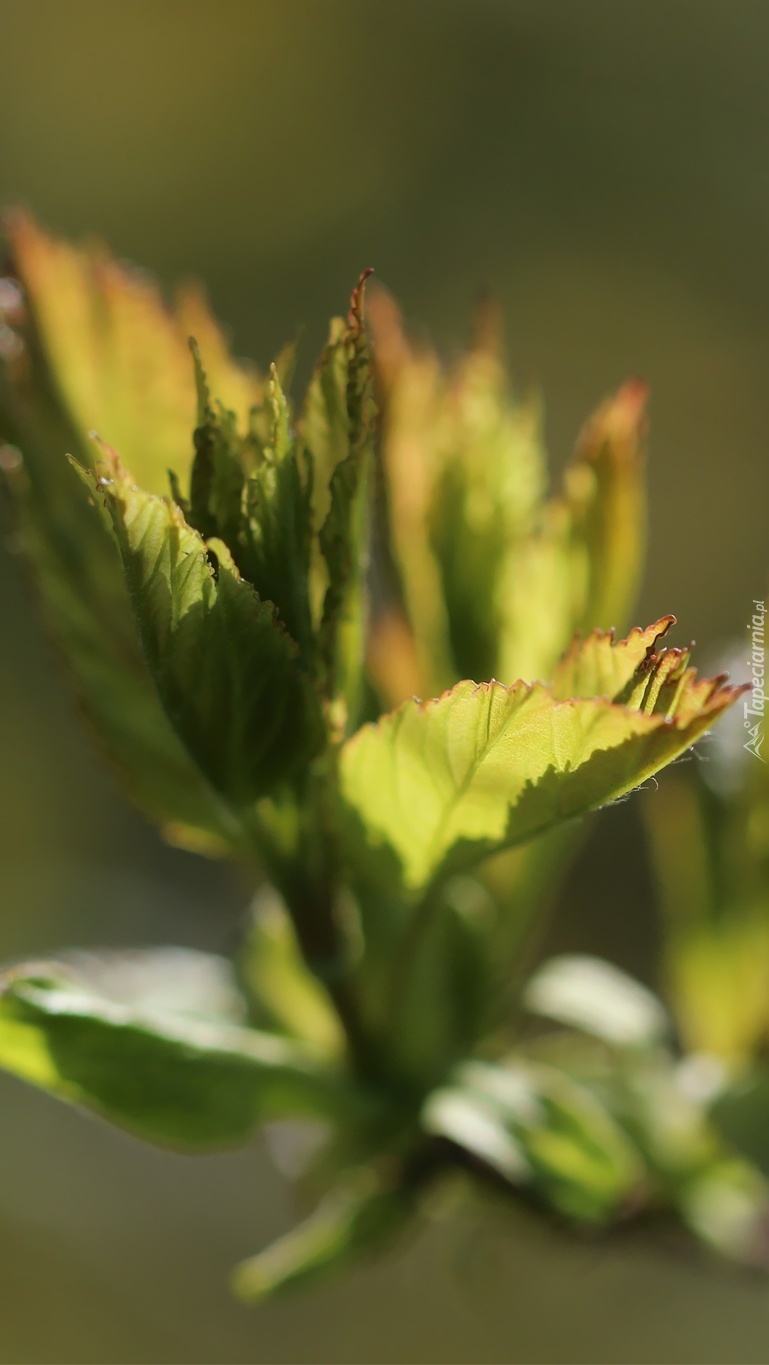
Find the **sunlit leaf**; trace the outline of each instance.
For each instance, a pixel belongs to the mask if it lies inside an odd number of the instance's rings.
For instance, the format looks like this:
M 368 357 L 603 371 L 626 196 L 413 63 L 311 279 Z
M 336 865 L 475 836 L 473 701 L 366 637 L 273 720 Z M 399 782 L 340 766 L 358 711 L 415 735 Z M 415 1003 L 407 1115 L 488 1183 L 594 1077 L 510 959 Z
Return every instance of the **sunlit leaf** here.
M 297 1115 L 316 1116 L 338 1113 L 347 1093 L 338 1077 L 318 1065 L 317 1054 L 294 1042 L 227 1023 L 142 1004 L 127 1004 L 105 997 L 67 968 L 44 965 L 15 968 L 0 980 L 0 1066 L 63 1099 L 82 1106 L 153 1142 L 194 1149 L 242 1142 L 261 1120 Z
M 370 844 L 399 861 L 403 879 L 410 888 L 422 887 L 445 868 L 469 864 L 492 850 L 524 841 L 554 825 L 626 794 L 688 748 L 738 696 L 740 689 L 725 687 L 722 679 L 700 680 L 674 651 L 674 667 L 665 652 L 643 660 L 622 693 L 629 701 L 624 705 L 602 696 L 561 700 L 544 684 L 461 683 L 436 701 L 409 702 L 374 725 L 365 726 L 342 750 L 340 774 L 343 798 Z M 589 638 L 582 648 L 594 653 L 595 641 Z
M 600 407 L 583 432 L 573 462 L 565 469 L 562 492 L 542 505 L 534 533 L 513 543 L 499 587 L 505 613 L 498 669 L 500 678 L 550 677 L 556 661 L 574 632 L 622 627 L 635 597 L 643 554 L 645 510 L 642 442 L 646 393 L 642 384 L 630 383 Z
M 249 805 L 292 774 L 316 752 L 322 737 L 321 719 L 312 684 L 296 663 L 296 646 L 275 619 L 274 606 L 259 599 L 250 585 L 240 578 L 226 546 L 219 540 L 206 543 L 185 521 L 177 505 L 139 490 L 113 454 L 106 453 L 100 479 L 88 485 L 111 519 L 140 628 L 144 649 L 157 689 L 172 725 L 212 787 L 236 810 Z
M 372 295 L 370 311 L 382 408 L 382 440 L 392 536 L 407 613 L 413 628 L 418 674 L 409 690 L 423 693 L 441 690 L 459 677 L 548 677 L 574 631 L 623 626 L 636 592 L 643 541 L 644 507 L 641 442 L 645 392 L 641 384 L 629 384 L 600 408 L 586 427 L 557 496 L 545 497 L 545 466 L 537 405 L 512 394 L 501 355 L 495 316 L 487 305 L 470 352 L 448 369 L 430 349 L 409 340 L 394 302 L 379 290 Z M 371 666 L 389 696 L 397 691 L 386 654 L 375 646 Z
M 262 380 L 234 361 L 199 289 L 191 287 L 182 293 L 176 312 L 167 306 L 153 280 L 135 268 L 116 262 L 99 242 L 78 247 L 45 234 L 28 215 L 14 213 L 6 222 L 12 272 L 22 285 L 25 305 L 18 332 L 24 347 L 12 363 L 20 386 L 35 390 L 49 387 L 77 436 L 77 444 L 47 451 L 47 459 L 70 452 L 89 464 L 88 432 L 95 430 L 119 451 L 144 485 L 154 492 L 164 491 L 169 466 L 185 478 L 193 456 L 191 434 L 195 424 L 196 393 L 187 340 L 192 332 L 198 340 L 214 393 L 245 422 L 250 408 L 262 400 Z

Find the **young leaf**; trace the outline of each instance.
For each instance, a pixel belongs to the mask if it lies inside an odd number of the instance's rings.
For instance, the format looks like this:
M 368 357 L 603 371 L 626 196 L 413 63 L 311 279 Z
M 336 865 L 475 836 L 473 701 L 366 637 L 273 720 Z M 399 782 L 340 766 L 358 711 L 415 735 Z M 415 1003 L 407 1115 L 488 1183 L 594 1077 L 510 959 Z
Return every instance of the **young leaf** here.
M 308 666 L 312 658 L 313 631 L 309 587 L 312 534 L 311 503 L 311 469 L 301 456 L 291 429 L 288 403 L 281 386 L 276 365 L 271 368 L 264 408 L 252 415 L 250 431 L 240 432 L 236 414 L 213 404 L 197 346 L 193 346 L 199 405 L 189 503 L 174 494 L 190 525 L 206 539 L 217 537 L 227 545 L 242 576 L 251 584 L 261 598 L 274 604 L 291 637 L 296 641 Z
M 602 697 L 559 699 L 552 688 L 518 682 L 508 689 L 495 682 L 479 685 L 464 681 L 435 701 L 409 702 L 374 725 L 365 726 L 342 749 L 340 771 L 341 791 L 348 810 L 358 820 L 358 837 L 399 860 L 403 882 L 416 891 L 443 871 L 471 864 L 490 851 L 525 841 L 554 825 L 626 794 L 691 746 L 743 689 L 725 687 L 722 678 L 699 681 L 677 651 L 672 666 L 666 653 L 642 660 L 623 692 L 628 704 Z M 602 649 L 591 636 L 580 648 L 590 654 Z M 627 646 L 613 646 L 626 656 Z
M 60 484 L 57 470 L 39 484 L 30 465 L 16 472 L 13 481 L 24 546 L 32 563 L 51 629 L 64 654 L 81 708 L 91 725 L 103 755 L 117 771 L 130 798 L 159 825 L 170 841 L 201 852 L 218 853 L 242 849 L 242 833 L 183 745 L 165 713 L 146 662 L 122 568 L 112 537 L 96 510 L 81 497 L 71 469 L 62 461 L 66 480 Z
M 145 486 L 157 493 L 164 491 L 169 466 L 185 478 L 193 456 L 191 433 L 195 424 L 196 394 L 188 346 L 189 333 L 196 335 L 214 392 L 243 420 L 262 398 L 263 386 L 259 376 L 234 362 L 199 289 L 187 289 L 174 312 L 166 306 L 155 284 L 144 273 L 117 263 L 100 243 L 76 246 L 45 234 L 27 214 L 13 213 L 5 222 L 13 275 L 19 280 L 25 300 L 19 333 L 24 349 L 13 363 L 17 372 L 32 368 L 32 376 L 20 374 L 20 382 L 51 392 L 77 435 L 76 442 L 47 450 L 48 462 L 69 452 L 86 464 L 92 463 L 88 433 L 95 429 L 120 452 Z
M 23 288 L 4 318 L 19 343 L 0 367 L 0 438 L 15 442 L 25 461 L 12 480 L 23 543 L 34 569 L 50 625 L 71 671 L 79 699 L 105 755 L 119 773 L 131 798 L 176 842 L 210 853 L 240 846 L 241 833 L 184 748 L 162 708 L 146 664 L 122 570 L 111 535 L 96 512 L 81 496 L 64 457 L 68 451 L 89 466 L 96 448 L 86 434 L 96 423 L 121 435 L 157 488 L 163 486 L 169 461 L 183 467 L 191 457 L 195 394 L 184 323 L 173 320 L 150 284 L 112 262 L 101 248 L 77 249 L 47 237 L 27 217 L 16 215 L 9 224 L 10 263 Z M 222 390 L 239 406 L 247 405 L 262 388 L 229 361 L 219 332 L 199 299 L 190 296 L 184 310 L 192 316 Z
M 533 534 L 514 543 L 498 585 L 504 614 L 498 671 L 500 677 L 548 677 L 571 635 L 598 627 L 622 627 L 635 595 L 643 555 L 645 507 L 643 480 L 643 442 L 646 390 L 642 384 L 628 383 L 598 409 L 581 436 L 574 459 L 565 472 L 562 492 L 542 505 Z
M 242 1143 L 260 1121 L 291 1116 L 334 1116 L 354 1101 L 338 1077 L 318 1064 L 317 1054 L 299 1044 L 227 1023 L 195 1018 L 146 1006 L 119 1003 L 101 995 L 65 967 L 32 965 L 13 969 L 0 980 L 0 1067 L 65 1100 L 84 1107 L 152 1142 L 192 1149 Z
M 325 671 L 325 694 L 341 701 L 345 717 L 356 714 L 362 680 L 365 619 L 365 572 L 368 555 L 368 512 L 374 416 L 368 351 L 362 301 L 368 270 L 360 278 L 353 293 L 347 320 L 337 319 L 332 323 L 329 338 L 309 388 L 299 423 L 299 441 L 312 458 L 315 520 L 319 530 L 320 559 L 316 562 L 315 575 L 318 585 L 319 637 L 321 658 Z
M 100 480 L 91 484 L 94 495 L 103 502 L 115 531 L 150 670 L 169 719 L 207 781 L 235 810 L 248 806 L 287 779 L 316 753 L 322 738 L 321 718 L 312 683 L 297 665 L 295 644 L 275 620 L 274 606 L 259 599 L 250 585 L 240 578 L 228 550 L 221 541 L 205 542 L 185 521 L 177 505 L 139 490 L 113 454 L 107 454 Z
M 487 308 L 471 352 L 447 372 L 431 350 L 415 346 L 406 335 L 396 306 L 381 290 L 372 295 L 370 313 L 382 411 L 382 444 L 394 550 L 422 678 L 410 688 L 423 694 L 440 690 L 459 677 L 548 677 L 574 631 L 623 624 L 636 591 L 643 536 L 644 509 L 641 442 L 645 393 L 641 384 L 628 384 L 588 423 L 558 495 L 545 500 L 545 466 L 537 404 L 517 402 L 510 394 L 493 316 Z M 387 659 L 380 668 L 381 650 L 374 650 L 373 666 L 388 681 Z

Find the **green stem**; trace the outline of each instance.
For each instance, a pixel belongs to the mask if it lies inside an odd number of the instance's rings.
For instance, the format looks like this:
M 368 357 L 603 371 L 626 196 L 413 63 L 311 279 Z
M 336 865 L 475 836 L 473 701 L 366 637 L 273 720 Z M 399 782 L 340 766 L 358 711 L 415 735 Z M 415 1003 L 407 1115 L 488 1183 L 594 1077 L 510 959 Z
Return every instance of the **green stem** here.
M 262 824 L 259 839 L 268 873 L 283 897 L 292 920 L 302 954 L 308 967 L 324 987 L 342 1024 L 352 1056 L 363 1073 L 370 1072 L 373 1058 L 372 1040 L 364 1026 L 357 998 L 347 948 L 337 912 L 340 878 L 322 781 L 311 776 L 292 796 L 291 827 L 287 837 L 276 839 Z

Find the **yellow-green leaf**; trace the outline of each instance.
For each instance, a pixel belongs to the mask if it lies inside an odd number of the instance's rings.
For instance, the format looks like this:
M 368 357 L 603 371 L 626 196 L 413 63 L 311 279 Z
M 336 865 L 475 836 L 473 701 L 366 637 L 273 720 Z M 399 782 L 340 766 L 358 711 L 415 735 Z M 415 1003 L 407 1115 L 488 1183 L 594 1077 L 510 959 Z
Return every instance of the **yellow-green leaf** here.
M 600 407 L 584 429 L 574 459 L 565 471 L 562 492 L 542 505 L 533 534 L 513 544 L 499 586 L 504 612 L 498 671 L 500 678 L 550 677 L 556 661 L 574 632 L 623 627 L 636 592 L 642 561 L 645 531 L 645 503 L 643 479 L 643 445 L 645 390 L 641 384 L 629 383 Z
M 697 680 L 693 670 L 682 668 L 679 655 L 671 671 L 664 651 L 651 662 L 645 654 L 634 675 L 640 695 L 625 705 L 604 696 L 560 699 L 544 684 L 461 683 L 437 700 L 408 702 L 375 724 L 366 726 L 341 750 L 340 776 L 343 799 L 358 821 L 358 836 L 399 861 L 403 881 L 414 890 L 427 885 L 441 870 L 469 864 L 492 850 L 524 841 L 555 825 L 626 794 L 691 746 L 740 692 L 719 680 Z M 581 647 L 594 652 L 594 637 Z M 656 679 L 666 678 L 657 695 Z
M 261 378 L 231 359 L 222 333 L 198 288 L 189 288 L 181 294 L 175 311 L 166 305 L 155 283 L 146 274 L 114 260 L 100 242 L 77 246 L 45 234 L 27 214 L 13 213 L 6 222 L 12 273 L 19 279 L 25 301 L 18 331 L 23 349 L 13 362 L 21 386 L 40 391 L 49 386 L 67 421 L 77 433 L 77 444 L 46 452 L 49 461 L 68 452 L 90 464 L 88 433 L 95 430 L 120 452 L 145 487 L 159 494 L 164 489 L 169 466 L 185 478 L 193 457 L 192 432 L 195 425 L 196 390 L 187 341 L 191 333 L 197 338 L 214 393 L 244 421 L 251 407 L 261 401 L 263 389 Z

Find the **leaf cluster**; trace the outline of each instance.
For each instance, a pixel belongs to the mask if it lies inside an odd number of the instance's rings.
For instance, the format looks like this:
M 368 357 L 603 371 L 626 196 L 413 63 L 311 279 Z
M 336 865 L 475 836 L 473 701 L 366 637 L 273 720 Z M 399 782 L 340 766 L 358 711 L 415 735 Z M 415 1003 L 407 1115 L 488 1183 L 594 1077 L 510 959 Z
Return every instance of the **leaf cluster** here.
M 701 1210 L 732 1182 L 754 1217 L 767 1199 L 760 1176 L 728 1153 L 701 1107 L 689 1103 L 656 1003 L 601 964 L 563 963 L 535 979 L 517 1005 L 565 1029 L 555 1051 L 525 1042 L 509 1004 L 524 930 L 568 854 L 577 818 L 628 794 L 690 748 L 740 695 L 722 677 L 699 679 L 686 651 L 661 645 L 674 617 L 626 633 L 643 550 L 643 388 L 631 383 L 600 407 L 583 432 L 559 489 L 549 492 L 536 404 L 511 394 L 493 314 L 483 311 L 469 352 L 452 368 L 408 337 L 392 300 L 359 278 L 346 316 L 335 319 L 302 401 L 291 399 L 291 347 L 263 374 L 234 360 L 200 293 L 187 291 L 169 309 L 153 285 L 94 245 L 71 247 L 20 215 L 9 220 L 5 323 L 14 340 L 0 371 L 0 416 L 17 517 L 45 610 L 93 732 L 131 797 L 174 843 L 246 862 L 260 888 L 235 971 L 201 958 L 191 977 L 227 982 L 228 1010 L 183 985 L 183 1008 L 146 993 L 147 957 L 126 996 L 126 960 L 32 964 L 7 971 L 0 987 L 0 1065 L 150 1141 L 195 1149 L 239 1142 L 274 1118 L 316 1122 L 324 1135 L 308 1177 L 321 1197 L 308 1224 L 237 1272 L 240 1291 L 259 1297 L 311 1279 L 392 1235 L 418 1211 L 426 1187 L 459 1168 L 584 1228 L 609 1227 L 645 1207 L 675 1209 L 707 1240 L 751 1260 L 754 1224 L 730 1243 Z M 682 1108 L 683 1150 L 666 1151 L 665 1105 Z

